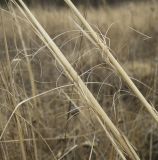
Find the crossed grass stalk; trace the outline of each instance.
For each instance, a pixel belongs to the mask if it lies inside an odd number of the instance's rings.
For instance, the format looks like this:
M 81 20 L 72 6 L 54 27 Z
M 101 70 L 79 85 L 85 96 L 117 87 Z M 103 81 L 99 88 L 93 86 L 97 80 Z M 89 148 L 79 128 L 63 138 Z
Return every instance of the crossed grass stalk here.
M 101 49 L 101 51 L 100 53 L 102 57 L 112 68 L 116 70 L 129 87 L 138 98 L 143 105 L 155 120 L 158 124 L 158 113 L 153 106 L 149 104 L 149 103 L 146 99 L 138 89 L 136 86 L 127 74 L 122 67 L 114 57 L 111 53 L 108 47 L 104 41 L 102 41 L 102 40 L 93 29 L 86 20 L 81 14 L 79 11 L 71 1 L 72 0 L 64 0 L 76 16 L 80 21 L 84 27 L 88 31 L 86 31 L 82 28 L 79 26 L 82 31 L 87 38 L 96 46 Z
M 55 58 L 61 66 L 64 71 L 66 75 L 74 85 L 77 92 L 82 100 L 84 104 L 91 108 L 94 112 L 95 113 L 98 120 L 101 125 L 106 132 L 105 132 L 113 145 L 115 145 L 115 148 L 117 152 L 118 152 L 122 159 L 126 159 L 124 155 L 124 151 L 127 155 L 127 156 L 134 160 L 138 160 L 140 159 L 130 143 L 124 135 L 124 134 L 120 132 L 107 115 L 97 101 L 84 83 L 80 77 L 70 64 L 57 46 L 47 33 L 40 24 L 27 7 L 22 0 L 17 1 L 21 4 L 20 5 L 15 1 L 13 0 L 14 4 L 19 8 L 21 12 L 32 26 L 35 32 L 39 37 L 45 44 L 50 51 L 50 52 Z M 146 107 L 148 110 L 152 115 L 157 122 L 158 122 L 157 113 L 146 100 L 134 84 L 130 79 L 126 73 L 115 59 L 110 52 L 107 47 L 93 30 L 88 23 L 81 15 L 77 9 L 71 2 L 70 0 L 65 0 L 65 1 L 73 10 L 77 16 L 83 23 L 84 24 L 86 29 L 90 32 L 90 37 L 87 33 L 87 38 L 90 38 L 93 42 L 94 44 L 100 46 L 98 47 L 106 53 L 106 56 L 104 56 L 105 60 L 109 59 L 109 64 L 111 64 L 117 70 L 133 91 Z
M 77 92 L 84 103 L 86 105 L 93 110 L 96 115 L 99 122 L 105 131 L 106 128 L 108 134 L 113 138 L 109 139 L 111 140 L 112 144 L 114 144 L 118 147 L 115 147 L 115 148 L 119 154 L 121 153 L 123 155 L 125 151 L 127 155 L 127 156 L 134 160 L 139 160 L 139 158 L 137 154 L 127 139 L 116 127 L 104 111 L 92 94 L 84 83 L 80 77 L 68 61 L 54 42 L 40 24 L 27 7 L 22 0 L 19 0 L 20 5 L 15 1 L 13 1 L 14 3 L 32 26 L 35 32 L 39 37 L 45 44 L 50 51 L 50 52 L 55 58 L 61 66 L 67 76 L 74 85 L 76 89 Z M 121 156 L 125 160 L 125 156 Z M 118 152 L 120 150 L 123 152 Z

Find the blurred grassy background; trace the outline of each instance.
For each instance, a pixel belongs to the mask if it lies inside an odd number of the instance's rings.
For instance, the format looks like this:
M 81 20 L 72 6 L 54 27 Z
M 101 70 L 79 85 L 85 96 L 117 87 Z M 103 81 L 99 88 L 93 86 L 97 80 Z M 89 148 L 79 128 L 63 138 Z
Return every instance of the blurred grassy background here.
M 123 3 L 136 2 L 134 3 L 145 2 L 155 2 L 158 0 L 96 0 L 98 1 L 94 0 L 72 0 L 72 1 L 75 5 L 79 4 L 80 5 L 90 5 L 96 7 L 107 4 L 115 5 L 118 4 L 116 5 Z M 54 1 L 50 0 L 24 0 L 24 2 L 28 5 L 38 5 L 36 4 L 40 5 L 39 4 L 43 6 L 44 5 L 50 5 L 63 6 L 65 5 L 63 0 L 52 0 Z M 0 4 L 5 4 L 10 0 L 0 0 Z

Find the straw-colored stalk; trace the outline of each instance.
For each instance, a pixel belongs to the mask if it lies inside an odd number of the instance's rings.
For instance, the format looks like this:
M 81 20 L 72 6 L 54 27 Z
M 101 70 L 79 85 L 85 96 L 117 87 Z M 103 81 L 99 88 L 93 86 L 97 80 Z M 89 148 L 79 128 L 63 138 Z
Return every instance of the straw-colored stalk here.
M 21 12 L 27 19 L 30 23 L 34 29 L 36 33 L 39 37 L 45 44 L 50 51 L 50 52 L 55 58 L 61 66 L 69 79 L 73 82 L 77 91 L 79 95 L 86 105 L 92 109 L 101 120 L 103 124 L 107 129 L 113 138 L 115 142 L 121 150 L 125 151 L 128 156 L 132 159 L 135 160 L 139 160 L 139 158 L 137 154 L 125 136 L 119 132 L 119 131 L 107 115 L 94 97 L 87 87 L 83 82 L 80 77 L 68 61 L 54 42 L 40 24 L 34 16 L 27 7 L 22 0 L 18 0 L 21 5 L 20 7 L 15 1 L 13 1 L 18 8 L 19 8 Z
M 8 68 L 7 73 L 4 74 L 9 74 L 9 78 L 8 80 L 6 79 L 2 76 L 1 76 L 3 83 L 5 87 L 8 91 L 9 92 L 11 92 L 13 96 L 8 95 L 8 96 L 10 100 L 9 102 L 14 105 L 13 106 L 14 108 L 17 104 L 16 100 L 15 85 L 14 85 L 12 72 L 10 58 L 8 47 L 8 43 L 7 41 L 5 29 L 3 21 L 3 16 L 1 11 L 1 17 L 3 30 L 4 42 L 5 46 L 6 58 L 6 62 L 8 66 Z M 26 154 L 26 152 L 24 142 L 22 127 L 20 121 L 19 117 L 16 115 L 15 114 L 15 119 L 17 124 L 18 134 L 20 142 L 20 147 L 22 155 L 22 159 L 25 160 L 27 159 Z M 20 115 L 20 114 L 19 110 L 17 113 Z M 9 85 L 10 83 L 10 87 Z
M 125 156 L 124 155 L 121 151 L 120 148 L 119 149 L 113 138 L 103 123 L 99 117 L 95 114 L 95 115 L 97 119 L 101 125 L 106 134 L 106 135 L 111 142 L 113 146 L 119 155 L 122 159 L 122 160 L 126 160 Z M 74 101 L 74 100 L 69 97 L 68 94 L 66 94 L 63 90 L 63 92 L 65 96 L 73 105 L 73 106 L 79 110 L 79 108 L 75 102 Z M 79 111 L 81 115 L 82 118 L 83 116 L 83 119 L 88 119 L 86 120 L 90 121 L 87 117 L 87 116 L 84 111 Z
M 36 84 L 35 86 L 34 79 L 34 75 L 32 69 L 31 63 L 26 49 L 26 45 L 23 37 L 22 29 L 21 29 L 19 21 L 16 15 L 14 10 L 13 9 L 11 5 L 11 8 L 15 21 L 18 32 L 20 39 L 24 52 L 25 60 L 26 58 L 27 67 L 29 75 L 30 82 L 31 86 L 32 96 L 35 96 L 37 93 Z M 35 160 L 38 160 L 38 156 L 37 145 L 35 139 L 36 137 L 34 132 L 32 128 L 31 127 L 31 132 L 34 140 L 33 141 L 34 152 Z M 33 99 L 33 104 L 34 108 L 38 111 L 37 104 L 37 99 Z M 32 119 L 31 114 L 29 117 L 32 122 Z
M 92 28 L 86 20 L 81 14 L 79 11 L 71 1 L 72 0 L 64 0 L 71 9 L 74 12 L 77 17 L 82 23 L 86 29 L 87 31 L 83 32 L 90 41 L 101 49 L 101 56 L 103 56 L 104 60 L 110 64 L 120 75 L 122 78 L 127 84 L 133 92 L 136 95 L 143 105 L 155 120 L 158 124 L 158 113 L 153 106 L 150 105 L 146 99 L 138 89 L 131 79 L 130 78 L 122 67 L 114 57 L 111 53 L 109 49 L 105 43 L 101 39 L 97 34 Z M 85 33 L 88 32 L 89 34 Z M 85 29 L 81 30 L 84 31 L 84 30 Z

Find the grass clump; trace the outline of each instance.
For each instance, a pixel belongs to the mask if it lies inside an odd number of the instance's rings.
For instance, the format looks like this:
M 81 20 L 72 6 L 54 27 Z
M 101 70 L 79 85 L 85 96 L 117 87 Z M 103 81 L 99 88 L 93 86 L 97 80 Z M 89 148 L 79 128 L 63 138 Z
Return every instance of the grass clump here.
M 120 47 L 125 40 L 119 41 L 119 35 L 117 41 L 113 41 L 113 37 L 116 33 L 123 32 L 125 37 L 139 36 L 144 38 L 143 42 L 152 40 L 151 36 L 141 32 L 136 29 L 140 24 L 134 28 L 129 26 L 133 25 L 133 21 L 117 25 L 118 27 L 111 29 L 107 29 L 104 37 L 104 30 L 100 26 L 108 26 L 112 20 L 107 18 L 105 22 L 101 19 L 97 22 L 97 14 L 104 14 L 104 9 L 100 8 L 96 11 L 92 8 L 86 11 L 82 8 L 80 8 L 91 22 L 99 25 L 94 27 L 98 32 L 97 34 L 89 25 L 91 32 L 89 32 L 86 27 L 87 23 L 85 19 L 86 26 L 77 24 L 78 28 L 74 28 L 71 22 L 65 19 L 69 12 L 65 9 L 59 11 L 55 10 L 52 15 L 51 8 L 44 10 L 42 16 L 40 8 L 30 10 L 38 17 L 39 22 L 26 6 L 22 0 L 17 1 L 13 1 L 18 10 L 14 6 L 10 6 L 10 12 L 3 11 L 4 25 L 0 30 L 4 32 L 5 50 L 1 56 L 4 62 L 1 66 L 1 90 L 2 94 L 1 101 L 3 106 L 1 112 L 2 117 L 1 132 L 1 155 L 2 159 L 10 159 L 11 153 L 15 159 L 44 159 L 48 158 L 53 159 L 99 159 L 103 158 L 112 159 L 149 159 L 156 158 L 155 145 L 157 126 L 149 114 L 143 110 L 144 105 L 140 104 L 135 94 L 129 92 L 126 84 L 122 83 L 119 72 L 114 63 L 107 57 L 112 53 L 120 59 L 127 72 L 136 78 L 131 78 L 146 98 L 156 106 L 157 102 L 156 96 L 157 94 L 156 88 L 157 84 L 156 76 L 157 72 L 152 68 L 157 66 L 150 63 L 149 59 L 136 61 L 131 53 L 126 54 L 126 47 Z M 106 15 L 112 16 L 116 12 L 120 13 L 120 20 L 125 10 L 117 7 L 106 10 Z M 66 21 L 57 22 L 55 17 L 63 17 Z M 19 123 L 13 120 L 17 115 Z M 5 25 L 11 20 L 12 26 Z M 12 144 L 16 145 L 18 149 L 15 151 Z M 105 50 L 109 53 L 107 56 L 103 55 Z M 128 5 L 122 8 L 132 8 L 132 6 Z M 131 31 L 121 30 L 126 27 Z M 16 100 L 13 106 L 11 99 Z M 12 129 L 20 126 L 20 130 Z M 148 111 L 153 110 L 150 105 Z M 48 16 L 49 22 L 44 18 Z M 143 31 L 145 32 L 151 27 L 147 28 Z M 120 49 L 123 53 L 117 52 Z M 141 74 L 142 70 L 146 71 Z M 54 23 L 50 23 L 51 19 Z M 125 61 L 129 58 L 128 62 Z M 129 142 L 126 137 L 131 141 Z

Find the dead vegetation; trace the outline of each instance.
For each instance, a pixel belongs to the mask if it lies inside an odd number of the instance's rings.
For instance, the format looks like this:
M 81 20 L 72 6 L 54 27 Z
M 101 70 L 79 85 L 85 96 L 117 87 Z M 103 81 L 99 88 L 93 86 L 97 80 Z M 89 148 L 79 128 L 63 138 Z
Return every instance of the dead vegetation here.
M 31 9 L 32 13 L 35 14 L 40 23 L 37 22 L 29 11 L 21 1 L 22 6 L 21 11 L 18 11 L 18 4 L 9 7 L 9 11 L 1 10 L 1 22 L 0 33 L 5 33 L 0 37 L 1 57 L 0 75 L 1 109 L 1 143 L 0 158 L 5 160 L 12 159 L 78 159 L 125 159 L 151 159 L 156 160 L 158 155 L 157 150 L 158 145 L 157 124 L 151 116 L 145 109 L 124 82 L 114 68 L 109 65 L 108 61 L 104 61 L 102 57 L 103 52 L 97 45 L 94 37 L 89 37 L 92 43 L 87 40 L 85 33 L 82 33 L 82 29 L 75 26 L 76 19 L 68 9 L 58 9 L 49 7 L 42 11 L 40 7 Z M 156 23 L 158 9 L 155 4 L 141 3 L 139 5 L 131 4 L 114 8 L 110 8 L 106 6 L 95 10 L 92 8 L 87 9 L 80 7 L 80 10 L 97 33 L 106 44 L 110 52 L 117 58 L 119 62 L 151 105 L 156 107 L 158 102 L 157 97 L 157 32 Z M 84 25 L 78 22 L 79 25 L 85 29 Z M 143 13 L 149 12 L 148 17 Z M 40 24 L 45 28 L 41 28 Z

